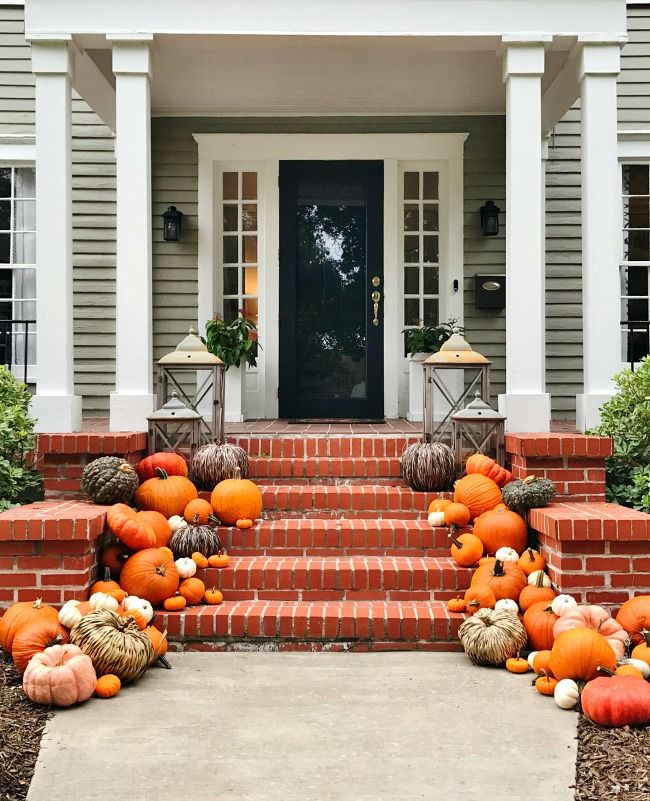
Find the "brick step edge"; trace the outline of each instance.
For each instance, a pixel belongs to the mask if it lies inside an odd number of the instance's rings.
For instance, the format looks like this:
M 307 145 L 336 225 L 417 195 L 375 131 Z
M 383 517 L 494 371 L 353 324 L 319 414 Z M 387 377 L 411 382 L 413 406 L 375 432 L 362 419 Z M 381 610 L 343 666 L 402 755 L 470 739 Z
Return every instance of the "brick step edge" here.
M 359 457 L 315 457 L 249 458 L 250 478 L 265 479 L 277 479 L 298 478 L 302 479 L 321 478 L 373 478 L 399 478 L 401 474 L 401 463 L 398 457 Z
M 262 639 L 334 641 L 338 640 L 430 642 L 457 642 L 458 629 L 464 618 L 464 614 L 450 613 L 443 602 L 322 602 L 312 603 L 244 601 L 236 602 L 224 601 L 222 605 L 192 607 L 181 612 L 158 612 L 155 625 L 161 630 L 167 629 L 169 639 L 177 641 Z
M 307 436 L 303 433 L 298 436 L 278 436 L 274 437 L 255 435 L 231 435 L 226 438 L 228 442 L 238 445 L 248 452 L 250 458 L 261 458 L 346 457 L 375 457 L 380 458 L 400 456 L 408 445 L 421 441 L 421 435 L 409 435 L 391 436 L 377 435 L 368 437 L 351 435 Z

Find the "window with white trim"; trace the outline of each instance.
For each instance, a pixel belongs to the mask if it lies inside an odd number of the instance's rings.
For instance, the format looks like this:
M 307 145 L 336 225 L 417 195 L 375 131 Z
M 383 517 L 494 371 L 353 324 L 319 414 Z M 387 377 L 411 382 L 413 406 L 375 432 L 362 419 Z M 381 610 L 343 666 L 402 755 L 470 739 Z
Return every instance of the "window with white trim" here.
M 650 322 L 649 309 L 650 235 L 650 164 L 622 164 L 623 226 L 623 258 L 620 267 L 622 345 L 622 360 L 633 365 L 650 352 L 649 333 Z
M 20 379 L 28 377 L 26 366 L 36 365 L 36 245 L 35 174 L 34 167 L 0 166 L 0 357 L 5 365 L 11 366 Z

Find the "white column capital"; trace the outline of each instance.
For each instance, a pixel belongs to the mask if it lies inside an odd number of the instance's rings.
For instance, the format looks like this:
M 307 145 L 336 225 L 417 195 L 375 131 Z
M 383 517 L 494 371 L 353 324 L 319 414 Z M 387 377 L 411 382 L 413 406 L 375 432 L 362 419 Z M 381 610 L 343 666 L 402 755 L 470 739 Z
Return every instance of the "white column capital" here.
M 152 55 L 153 35 L 138 34 L 137 38 L 133 37 L 107 35 L 106 39 L 112 43 L 112 69 L 114 74 L 130 74 L 151 76 L 152 70 Z
M 502 41 L 503 65 L 503 81 L 506 82 L 511 76 L 543 76 L 545 67 L 545 45 L 547 40 L 526 40 L 503 37 Z
M 618 76 L 620 69 L 620 51 L 621 47 L 618 42 L 580 40 L 578 45 L 581 49 L 578 76 L 580 81 L 589 76 Z
M 71 76 L 73 69 L 72 36 L 68 35 L 57 39 L 31 39 L 31 54 L 32 72 L 36 75 L 63 75 Z

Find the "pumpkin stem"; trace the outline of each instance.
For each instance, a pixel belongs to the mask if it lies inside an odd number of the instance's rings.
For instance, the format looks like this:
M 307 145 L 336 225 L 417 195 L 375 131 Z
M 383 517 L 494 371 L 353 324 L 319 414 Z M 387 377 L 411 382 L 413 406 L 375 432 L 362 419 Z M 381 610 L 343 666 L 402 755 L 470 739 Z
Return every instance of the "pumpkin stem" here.
M 38 597 L 34 602 L 31 608 L 38 609 L 42 608 L 42 598 Z
M 536 562 L 535 561 L 535 557 L 532 548 L 528 548 L 526 552 L 527 552 L 528 555 L 531 562 L 532 563 Z
M 540 588 L 544 588 L 544 579 L 545 573 L 541 570 L 539 570 L 536 582 L 536 587 L 542 589 Z
M 164 469 L 160 467 L 155 467 L 155 471 L 159 479 L 164 480 L 168 478 L 169 477 L 168 473 Z
M 530 475 L 532 476 L 528 476 L 524 479 L 523 480 L 523 484 L 527 485 L 532 483 L 538 480 L 538 476 Z
M 598 666 L 597 669 L 598 672 L 610 676 L 614 676 L 616 672 L 604 666 Z
M 493 569 L 493 575 L 496 577 L 500 577 L 505 575 L 504 562 L 500 560 L 496 560 Z
M 450 539 L 453 545 L 455 545 L 460 551 L 463 547 L 463 543 L 459 540 L 452 534 L 450 534 Z
M 220 526 L 221 524 L 221 520 L 217 518 L 214 514 L 210 514 L 208 517 L 209 522 L 211 522 L 216 526 Z
M 644 639 L 646 646 L 650 647 L 650 630 L 649 630 L 644 629 L 639 632 L 642 638 Z
M 237 466 L 234 470 L 233 475 L 233 479 L 236 480 L 241 480 L 241 469 Z

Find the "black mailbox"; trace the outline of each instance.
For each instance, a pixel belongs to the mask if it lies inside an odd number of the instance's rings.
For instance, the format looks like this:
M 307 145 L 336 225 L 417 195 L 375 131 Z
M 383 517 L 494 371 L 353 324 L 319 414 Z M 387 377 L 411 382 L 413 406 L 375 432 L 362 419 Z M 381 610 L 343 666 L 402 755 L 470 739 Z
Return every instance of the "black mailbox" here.
M 475 275 L 475 307 L 478 309 L 501 309 L 505 308 L 506 302 L 506 278 L 504 274 L 499 274 L 495 275 Z

